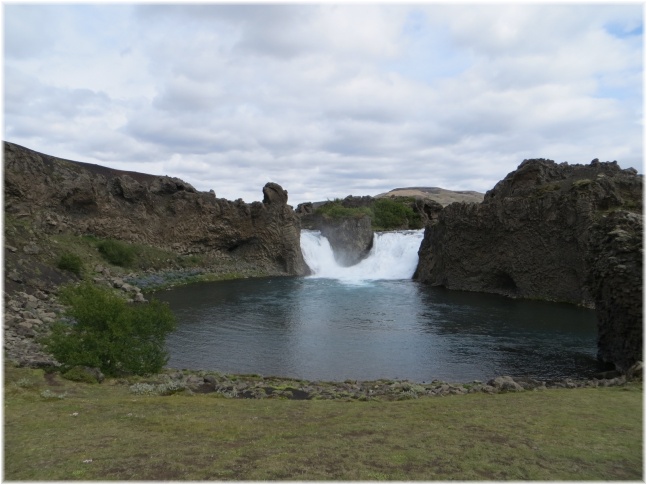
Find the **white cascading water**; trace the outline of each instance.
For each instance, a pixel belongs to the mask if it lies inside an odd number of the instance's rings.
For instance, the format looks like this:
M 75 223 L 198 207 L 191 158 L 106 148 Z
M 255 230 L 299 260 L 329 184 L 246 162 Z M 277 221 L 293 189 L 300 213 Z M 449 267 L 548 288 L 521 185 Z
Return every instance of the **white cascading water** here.
M 370 280 L 384 280 L 411 279 L 418 263 L 418 252 L 425 230 L 374 233 L 373 246 L 368 256 L 356 265 L 348 267 L 340 266 L 335 260 L 333 251 L 327 239 L 317 231 L 302 230 L 301 235 L 301 249 L 305 260 L 312 271 L 311 277 L 336 279 L 346 282 L 358 282 Z

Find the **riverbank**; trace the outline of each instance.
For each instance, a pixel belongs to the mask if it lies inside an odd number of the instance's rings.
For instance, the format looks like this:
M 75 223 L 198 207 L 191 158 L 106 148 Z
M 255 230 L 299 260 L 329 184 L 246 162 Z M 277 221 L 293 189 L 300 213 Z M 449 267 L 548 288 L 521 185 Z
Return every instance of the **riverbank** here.
M 101 385 L 72 382 L 36 369 L 9 367 L 5 369 L 5 480 L 11 480 L 363 480 L 643 480 L 642 441 L 642 383 L 602 388 L 550 389 L 535 392 L 473 393 L 459 398 L 451 395 L 438 400 L 430 396 L 391 402 L 353 402 L 321 400 L 297 401 L 281 397 L 266 399 L 235 399 L 216 393 L 207 394 L 180 392 L 165 396 L 138 394 L 131 389 L 134 383 L 106 380 Z
M 150 295 L 173 287 L 196 283 L 251 278 L 274 277 L 286 277 L 290 275 L 269 267 L 252 263 L 236 257 L 224 256 L 217 258 L 187 257 L 141 245 L 135 246 L 143 269 L 136 269 L 114 265 L 105 261 L 96 248 L 96 239 L 70 235 L 42 237 L 36 246 L 29 246 L 28 233 L 21 234 L 26 229 L 14 220 L 9 223 L 14 246 L 6 245 L 4 308 L 3 328 L 4 332 L 4 358 L 8 363 L 26 367 L 55 367 L 60 364 L 41 347 L 40 340 L 49 334 L 51 325 L 63 315 L 65 309 L 58 301 L 57 294 L 60 286 L 87 280 L 95 284 L 112 288 L 131 303 L 145 303 Z M 82 271 L 78 274 L 57 269 L 55 254 L 63 248 L 82 259 Z
M 58 288 L 60 284 L 72 284 L 81 280 L 72 276 L 66 281 L 60 282 L 48 275 L 48 266 L 43 265 L 39 269 L 41 284 L 33 285 L 26 282 L 27 278 L 18 275 L 14 277 L 20 284 L 21 291 L 4 292 L 4 358 L 18 365 L 29 367 L 57 366 L 57 362 L 43 350 L 38 340 L 47 335 L 52 323 L 62 316 L 64 308 L 57 300 Z M 266 270 L 236 259 L 224 260 L 209 266 L 198 266 L 182 267 L 178 265 L 137 271 L 132 271 L 100 261 L 97 254 L 83 255 L 86 262 L 83 278 L 89 280 L 98 285 L 110 287 L 122 293 L 125 299 L 134 303 L 143 303 L 147 301 L 144 293 L 149 294 L 181 285 L 201 282 L 230 280 L 234 279 L 286 275 Z M 77 245 L 81 238 L 72 238 Z M 9 253 L 15 248 L 9 247 Z

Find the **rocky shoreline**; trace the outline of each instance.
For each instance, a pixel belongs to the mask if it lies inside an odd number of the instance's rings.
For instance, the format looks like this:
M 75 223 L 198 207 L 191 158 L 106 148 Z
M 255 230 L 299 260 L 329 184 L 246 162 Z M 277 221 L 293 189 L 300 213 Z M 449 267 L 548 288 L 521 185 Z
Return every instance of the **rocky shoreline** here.
M 474 381 L 467 383 L 453 383 L 436 380 L 429 383 L 384 379 L 368 381 L 347 380 L 340 382 L 316 381 L 254 375 L 224 375 L 218 372 L 206 371 L 171 370 L 130 385 L 130 392 L 139 395 L 169 395 L 178 393 L 193 394 L 202 394 L 213 393 L 220 397 L 235 399 L 270 399 L 367 401 L 371 400 L 390 401 L 480 393 L 495 394 L 508 392 L 543 391 L 550 389 L 569 389 L 622 386 L 633 380 L 642 379 L 642 362 L 634 366 L 627 374 L 621 375 L 615 371 L 603 374 L 598 377 L 584 380 L 578 380 L 566 378 L 559 380 L 539 380 L 528 378 L 500 376 L 486 382 Z M 129 384 L 129 380 L 121 380 L 121 384 Z

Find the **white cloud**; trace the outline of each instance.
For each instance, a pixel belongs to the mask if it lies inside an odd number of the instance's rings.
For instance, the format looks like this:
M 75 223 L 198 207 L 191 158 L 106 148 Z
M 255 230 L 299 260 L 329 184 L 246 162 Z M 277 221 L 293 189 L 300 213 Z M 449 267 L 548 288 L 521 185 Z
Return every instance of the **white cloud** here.
M 214 189 L 220 198 L 260 200 L 262 186 L 271 179 L 288 189 L 291 203 L 354 195 L 376 194 L 396 187 L 425 185 L 486 191 L 526 158 L 542 157 L 582 164 L 595 157 L 642 169 L 642 9 L 641 5 L 510 5 L 506 6 L 398 5 L 116 5 L 5 5 L 5 139 L 53 155 L 138 171 L 178 176 L 202 190 Z

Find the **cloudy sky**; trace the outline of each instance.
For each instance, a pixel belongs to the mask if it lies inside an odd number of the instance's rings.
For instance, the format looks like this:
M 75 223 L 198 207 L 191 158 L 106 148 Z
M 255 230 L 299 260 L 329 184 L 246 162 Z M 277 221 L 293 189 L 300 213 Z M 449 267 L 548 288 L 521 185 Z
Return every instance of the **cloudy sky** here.
M 436 186 L 457 190 L 487 190 L 527 158 L 549 158 L 558 162 L 589 163 L 594 157 L 643 171 L 642 79 L 643 3 L 617 5 L 589 4 L 528 4 L 455 6 L 451 4 L 257 4 L 159 4 L 39 4 L 4 3 L 4 139 L 50 155 L 123 169 L 183 178 L 200 190 L 214 189 L 218 197 L 262 201 L 262 185 L 271 180 L 288 189 L 291 204 L 356 195 L 375 195 L 397 187 Z

